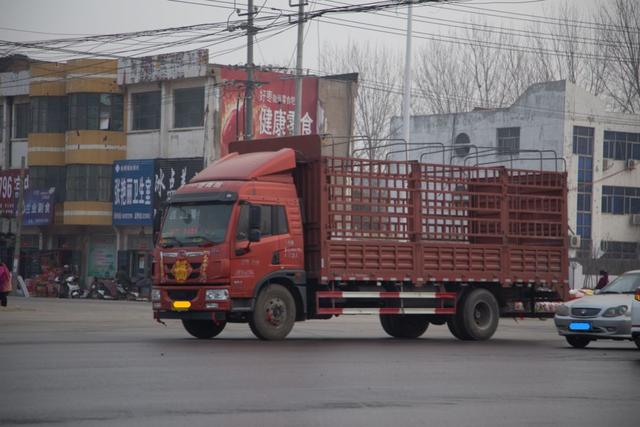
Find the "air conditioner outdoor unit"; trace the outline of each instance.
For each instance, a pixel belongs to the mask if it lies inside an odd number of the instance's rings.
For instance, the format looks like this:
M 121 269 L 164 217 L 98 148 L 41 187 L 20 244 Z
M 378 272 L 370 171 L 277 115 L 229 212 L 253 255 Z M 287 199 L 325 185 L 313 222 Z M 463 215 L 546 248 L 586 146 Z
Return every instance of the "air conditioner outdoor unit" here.
M 636 165 L 636 160 L 634 159 L 627 159 L 625 164 L 625 168 L 629 170 L 631 170 L 635 169 Z
M 640 226 L 640 214 L 632 214 L 630 218 L 630 222 L 632 226 L 633 225 Z
M 613 160 L 609 159 L 603 159 L 603 170 L 605 170 L 605 171 L 609 169 L 613 166 L 614 163 Z
M 570 247 L 575 249 L 580 248 L 581 244 L 581 236 L 577 235 L 571 235 L 570 237 L 570 241 L 569 243 Z

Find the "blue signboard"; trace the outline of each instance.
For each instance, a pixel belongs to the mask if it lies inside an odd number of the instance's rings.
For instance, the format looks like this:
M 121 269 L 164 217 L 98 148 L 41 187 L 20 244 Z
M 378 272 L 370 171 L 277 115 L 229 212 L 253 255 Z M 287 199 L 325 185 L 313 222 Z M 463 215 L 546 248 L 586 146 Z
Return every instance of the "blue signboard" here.
M 28 226 L 45 226 L 53 223 L 54 215 L 55 192 L 55 188 L 53 187 L 47 190 L 27 190 L 25 194 L 23 220 L 23 225 Z
M 113 225 L 151 225 L 153 221 L 154 165 L 154 160 L 125 160 L 114 162 L 113 177 Z

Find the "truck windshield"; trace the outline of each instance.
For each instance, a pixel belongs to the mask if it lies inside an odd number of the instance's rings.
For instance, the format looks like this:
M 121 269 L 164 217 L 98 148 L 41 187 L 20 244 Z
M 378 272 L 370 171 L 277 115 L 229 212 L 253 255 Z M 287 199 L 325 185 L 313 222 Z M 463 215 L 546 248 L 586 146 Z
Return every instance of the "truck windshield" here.
M 169 207 L 162 229 L 160 245 L 164 247 L 215 244 L 224 242 L 233 205 L 232 203 L 199 203 L 197 204 L 174 204 Z

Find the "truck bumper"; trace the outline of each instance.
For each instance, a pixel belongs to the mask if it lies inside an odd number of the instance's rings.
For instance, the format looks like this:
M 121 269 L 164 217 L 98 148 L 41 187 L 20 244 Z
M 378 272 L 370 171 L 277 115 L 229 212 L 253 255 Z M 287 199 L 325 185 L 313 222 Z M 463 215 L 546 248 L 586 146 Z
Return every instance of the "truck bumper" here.
M 154 310 L 153 315 L 155 319 L 178 319 L 201 320 L 205 320 L 226 321 L 226 313 L 218 311 L 176 311 Z
M 226 320 L 226 312 L 230 311 L 232 304 L 231 299 L 217 300 L 206 300 L 206 289 L 212 289 L 223 290 L 229 288 L 225 286 L 211 286 L 197 287 L 175 286 L 168 286 L 166 287 L 154 287 L 152 294 L 159 292 L 159 298 L 153 299 L 152 304 L 154 319 L 191 319 L 214 320 Z

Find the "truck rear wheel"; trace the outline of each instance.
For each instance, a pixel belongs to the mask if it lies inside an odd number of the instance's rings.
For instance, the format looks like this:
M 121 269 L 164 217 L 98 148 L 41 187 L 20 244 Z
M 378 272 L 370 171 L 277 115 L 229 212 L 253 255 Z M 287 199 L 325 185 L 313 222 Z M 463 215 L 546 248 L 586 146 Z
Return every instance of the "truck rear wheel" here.
M 497 300 L 492 293 L 485 289 L 479 288 L 473 290 L 467 295 L 464 298 L 459 305 L 459 311 L 456 326 L 460 335 L 465 339 L 477 341 L 486 340 L 492 337 L 497 328 L 499 319 L 499 308 Z
M 293 327 L 296 316 L 296 310 L 294 298 L 291 294 L 284 286 L 276 284 L 272 284 L 266 286 L 259 294 L 255 304 L 255 308 L 249 322 L 250 327 L 255 336 L 263 340 L 282 340 L 289 334 Z
M 380 322 L 385 332 L 392 337 L 406 339 L 414 339 L 420 337 L 427 329 L 429 325 L 429 321 L 426 316 L 418 315 L 380 315 Z
M 210 339 L 220 334 L 226 326 L 226 322 L 222 321 L 217 322 L 217 323 L 212 320 L 208 320 L 182 319 L 183 326 L 188 333 L 194 337 L 200 339 Z
M 448 328 L 454 337 L 460 340 L 471 340 L 470 336 L 464 331 L 461 325 L 461 320 L 457 316 L 453 316 L 451 319 L 447 320 L 447 324 Z

